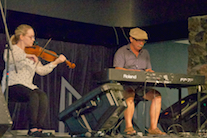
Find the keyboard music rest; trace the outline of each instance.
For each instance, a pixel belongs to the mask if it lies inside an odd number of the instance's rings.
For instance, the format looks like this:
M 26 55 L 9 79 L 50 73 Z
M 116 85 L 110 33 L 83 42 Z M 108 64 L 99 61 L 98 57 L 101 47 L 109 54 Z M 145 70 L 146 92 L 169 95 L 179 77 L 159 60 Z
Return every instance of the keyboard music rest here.
M 201 85 L 205 84 L 205 76 L 200 75 L 196 75 L 178 74 L 174 73 L 156 72 L 152 72 L 138 71 L 134 71 L 120 70 L 112 68 L 107 68 L 109 69 L 104 69 L 103 71 L 99 72 L 94 75 L 94 79 L 100 83 L 103 83 L 116 81 L 122 83 L 128 83 L 132 84 L 134 83 L 138 84 L 143 84 L 146 82 L 147 82 L 147 86 L 153 86 L 156 84 L 157 87 L 164 87 L 166 84 L 166 87 L 173 88 L 177 88 L 194 86 Z

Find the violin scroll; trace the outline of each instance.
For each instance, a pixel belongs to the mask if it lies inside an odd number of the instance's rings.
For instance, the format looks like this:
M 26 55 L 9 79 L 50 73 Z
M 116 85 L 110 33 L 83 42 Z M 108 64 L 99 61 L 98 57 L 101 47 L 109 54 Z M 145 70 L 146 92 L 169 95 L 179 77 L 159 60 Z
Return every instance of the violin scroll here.
M 76 65 L 75 64 L 70 62 L 70 61 L 67 60 L 65 61 L 68 66 L 72 69 L 76 67 Z

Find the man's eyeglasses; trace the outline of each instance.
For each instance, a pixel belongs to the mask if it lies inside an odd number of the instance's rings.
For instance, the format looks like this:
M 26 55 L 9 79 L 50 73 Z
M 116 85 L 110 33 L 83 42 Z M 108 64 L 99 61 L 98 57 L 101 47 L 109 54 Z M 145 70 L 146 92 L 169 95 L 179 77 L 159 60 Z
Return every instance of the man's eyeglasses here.
M 147 41 L 142 39 L 137 39 L 132 37 L 135 41 L 139 42 L 143 42 L 144 44 L 148 42 Z

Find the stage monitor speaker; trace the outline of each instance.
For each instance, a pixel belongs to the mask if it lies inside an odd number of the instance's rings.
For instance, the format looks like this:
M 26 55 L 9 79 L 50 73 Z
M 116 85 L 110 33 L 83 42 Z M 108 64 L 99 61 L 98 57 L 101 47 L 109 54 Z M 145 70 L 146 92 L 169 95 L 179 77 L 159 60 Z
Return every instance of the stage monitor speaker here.
M 12 122 L 8 108 L 7 104 L 6 103 L 5 98 L 2 92 L 1 87 L 0 85 L 0 136 L 1 138 L 4 134 L 8 129 L 8 128 L 12 126 Z
M 181 98 L 181 103 L 177 102 L 165 110 L 161 113 L 159 122 L 162 127 L 164 131 L 168 132 L 170 130 L 180 132 L 184 132 L 182 131 L 189 132 L 196 132 L 197 130 L 197 93 L 189 95 L 188 96 L 182 99 Z M 201 126 L 206 121 L 207 113 L 207 94 L 205 93 L 201 93 L 200 104 L 201 102 L 201 113 L 200 118 Z M 180 116 L 180 109 L 181 111 L 181 119 Z
M 103 131 L 112 129 L 116 124 L 120 117 L 121 116 L 123 116 L 123 113 L 127 106 L 125 101 L 123 97 L 123 89 L 122 85 L 115 83 L 107 83 L 95 89 L 76 101 L 59 114 L 59 120 L 64 122 L 67 127 L 70 134 L 72 135 L 83 134 L 87 132 L 96 132 L 100 130 Z

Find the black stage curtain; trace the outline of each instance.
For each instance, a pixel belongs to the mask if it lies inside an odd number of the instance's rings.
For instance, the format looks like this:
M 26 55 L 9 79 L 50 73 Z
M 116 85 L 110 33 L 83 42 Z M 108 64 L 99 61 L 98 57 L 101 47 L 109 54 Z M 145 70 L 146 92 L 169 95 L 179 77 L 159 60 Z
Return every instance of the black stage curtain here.
M 61 81 L 61 77 L 64 77 L 74 88 L 80 95 L 84 95 L 100 85 L 93 79 L 93 74 L 105 68 L 112 67 L 113 58 L 116 48 L 109 48 L 104 46 L 92 45 L 77 44 L 68 42 L 58 41 L 52 40 L 48 45 L 46 49 L 54 51 L 59 55 L 61 53 L 65 55 L 69 61 L 76 64 L 76 67 L 73 69 L 68 68 L 65 63 L 58 65 L 53 71 L 53 72 L 46 76 L 42 76 L 36 75 L 34 79 L 34 83 L 38 85 L 40 89 L 41 89 L 47 93 L 49 100 L 49 107 L 47 116 L 45 122 L 45 129 L 52 129 L 58 131 L 58 126 L 59 120 L 58 120 L 60 97 Z M 21 104 L 9 103 L 9 108 L 12 116 L 14 116 L 13 120 L 14 122 L 12 129 L 27 129 L 28 127 L 26 107 L 25 103 Z M 0 38 L 1 50 L 1 54 L 6 42 L 4 34 L 2 34 Z M 48 40 L 44 39 L 37 39 L 38 45 L 43 47 Z M 13 114 L 15 108 L 15 104 L 19 106 L 16 106 L 17 111 Z M 44 65 L 48 61 L 42 61 Z M 73 99 L 73 103 L 76 99 Z

